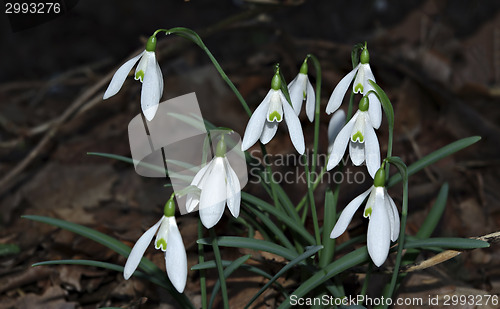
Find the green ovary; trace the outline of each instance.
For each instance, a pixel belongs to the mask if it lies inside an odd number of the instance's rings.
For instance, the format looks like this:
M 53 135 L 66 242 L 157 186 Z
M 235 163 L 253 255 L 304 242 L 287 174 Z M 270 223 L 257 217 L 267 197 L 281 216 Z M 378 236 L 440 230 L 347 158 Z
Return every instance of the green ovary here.
M 363 85 L 360 83 L 359 83 L 355 86 L 354 91 L 355 93 L 360 92 L 362 93 L 363 91 Z
M 161 238 L 156 241 L 156 247 L 160 248 L 164 251 L 165 251 L 167 247 L 167 243 L 165 239 L 163 238 Z
M 135 74 L 135 78 L 136 80 L 140 80 L 142 82 L 144 78 L 144 71 L 141 70 L 139 71 Z
M 270 113 L 268 117 L 268 120 L 272 122 L 273 121 L 276 119 L 278 122 L 281 121 L 281 116 L 277 111 L 273 111 L 275 112 Z
M 358 142 L 362 143 L 364 142 L 364 138 L 363 134 L 359 131 L 358 131 L 353 135 L 352 136 L 351 140 L 354 142 L 358 141 Z

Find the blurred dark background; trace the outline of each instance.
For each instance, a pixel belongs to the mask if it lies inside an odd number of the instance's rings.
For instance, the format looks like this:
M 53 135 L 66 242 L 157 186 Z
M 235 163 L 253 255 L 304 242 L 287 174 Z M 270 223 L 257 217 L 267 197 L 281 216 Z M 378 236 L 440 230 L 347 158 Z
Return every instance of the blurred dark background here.
M 0 308 L 95 308 L 99 306 L 124 306 L 128 308 L 169 308 L 170 298 L 141 280 L 124 281 L 120 273 L 78 266 L 30 267 L 33 262 L 56 259 L 92 259 L 124 265 L 124 259 L 91 241 L 67 232 L 19 218 L 24 214 L 46 215 L 89 226 L 119 239 L 130 245 L 161 215 L 161 207 L 170 194 L 164 179 L 145 179 L 135 174 L 132 166 L 119 161 L 86 155 L 92 151 L 130 156 L 127 133 L 128 122 L 140 112 L 140 84 L 130 77 L 117 95 L 106 101 L 101 100 L 112 73 L 126 60 L 143 50 L 147 39 L 157 28 L 188 27 L 197 31 L 254 110 L 269 89 L 274 64 L 279 62 L 286 78 L 291 81 L 307 53 L 315 53 L 322 65 L 322 111 L 335 85 L 351 69 L 350 52 L 354 44 L 367 41 L 371 57 L 370 63 L 378 83 L 388 94 L 395 108 L 396 118 L 394 153 L 409 164 L 429 153 L 460 138 L 476 135 L 483 136 L 480 142 L 411 177 L 409 234 L 415 233 L 428 212 L 442 184 L 449 181 L 450 191 L 447 209 L 434 235 L 464 237 L 479 236 L 497 231 L 499 226 L 500 84 L 500 1 L 387 1 L 306 1 L 239 0 L 229 1 L 88 1 L 68 2 L 68 10 L 61 16 L 24 30 L 13 27 L 7 14 L 0 14 L 0 244 L 16 244 L 21 251 L 0 256 Z M 213 67 L 206 54 L 193 44 L 179 37 L 159 35 L 158 55 L 165 81 L 164 100 L 195 91 L 205 118 L 219 126 L 231 127 L 242 136 L 248 119 L 238 101 Z M 471 251 L 434 268 L 408 276 L 400 292 L 407 296 L 454 293 L 462 295 L 498 294 L 500 290 L 500 251 L 497 244 L 488 249 Z M 232 307 L 238 308 L 264 283 L 263 279 L 242 273 L 229 285 Z M 196 264 L 196 215 L 179 218 L 190 265 Z M 296 155 L 285 128 L 281 128 L 267 149 L 272 154 Z M 343 185 L 340 209 L 367 186 Z M 198 274 L 190 271 L 186 294 L 199 304 Z M 220 235 L 233 235 L 242 229 L 226 217 L 216 228 Z M 342 241 L 366 231 L 366 222 L 359 215 Z M 282 184 L 296 203 L 305 192 L 304 184 Z M 313 127 L 302 112 L 301 117 L 307 147 L 312 148 Z M 326 133 L 329 117 L 322 112 L 320 150 L 325 153 L 327 146 Z M 383 154 L 387 148 L 387 124 L 385 120 L 378 132 Z M 281 299 L 271 292 L 258 308 L 274 307 Z M 161 253 L 151 249 L 146 255 L 162 268 L 164 261 Z M 358 291 L 363 278 L 350 276 L 353 295 Z M 224 250 L 224 259 L 233 259 L 244 254 L 236 250 Z M 327 183 L 323 183 L 316 192 L 317 202 L 321 203 Z M 248 185 L 245 190 L 268 199 L 255 185 Z M 390 190 L 399 206 L 401 193 L 397 186 Z M 293 276 L 281 283 L 292 288 L 296 282 Z M 293 166 L 279 166 L 277 171 L 296 170 Z M 313 86 L 316 80 L 314 69 L 310 69 Z M 277 266 L 269 262 L 271 272 Z M 351 171 L 364 171 L 350 166 Z

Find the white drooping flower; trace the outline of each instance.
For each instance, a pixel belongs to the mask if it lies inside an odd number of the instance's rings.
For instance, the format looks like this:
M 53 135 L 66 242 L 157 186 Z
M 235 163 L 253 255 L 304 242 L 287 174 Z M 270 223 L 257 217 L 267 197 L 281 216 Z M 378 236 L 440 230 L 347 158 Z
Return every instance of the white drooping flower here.
M 163 78 L 161 70 L 156 58 L 155 52 L 156 44 L 156 36 L 151 36 L 147 43 L 146 48 L 143 52 L 124 63 L 115 73 L 102 99 L 106 99 L 116 94 L 121 88 L 132 67 L 139 61 L 135 73 L 135 80 L 139 80 L 143 83 L 141 93 L 141 108 L 146 119 L 150 121 L 154 118 L 163 92 Z
M 381 266 L 385 261 L 388 255 L 391 241 L 395 241 L 399 238 L 400 223 L 399 214 L 396 206 L 393 200 L 389 195 L 385 186 L 385 175 L 384 168 L 381 167 L 376 174 L 373 186 L 350 202 L 344 209 L 341 214 L 331 233 L 330 238 L 336 238 L 345 232 L 355 213 L 365 199 L 369 195 L 363 214 L 365 218 L 368 217 L 369 221 L 367 235 L 367 246 L 370 257 L 376 266 Z
M 353 89 L 353 93 L 360 93 L 365 96 L 368 94 L 371 103 L 368 111 L 370 115 L 370 120 L 373 128 L 378 129 L 380 126 L 382 118 L 381 105 L 380 101 L 373 91 L 373 88 L 368 81 L 369 80 L 376 82 L 369 64 L 369 54 L 365 46 L 360 57 L 360 63 L 337 84 L 327 104 L 326 111 L 329 114 L 336 111 L 340 106 L 347 90 L 354 78 Z
M 330 170 L 337 166 L 343 157 L 348 144 L 350 157 L 354 165 L 358 166 L 365 162 L 369 173 L 373 178 L 380 165 L 380 154 L 379 143 L 373 127 L 370 120 L 370 115 L 368 111 L 370 103 L 367 96 L 361 99 L 358 110 L 351 119 L 342 129 L 338 134 L 331 148 L 327 165 L 327 170 Z
M 271 88 L 266 96 L 251 116 L 246 128 L 242 143 L 242 151 L 246 150 L 256 143 L 259 139 L 265 145 L 273 138 L 277 131 L 278 125 L 284 118 L 288 128 L 290 137 L 293 144 L 299 154 L 304 154 L 305 150 L 305 145 L 303 133 L 301 125 L 297 115 L 286 99 L 281 90 L 281 80 L 278 69 L 272 80 Z
M 164 214 L 160 220 L 153 226 L 146 231 L 138 240 L 134 246 L 126 262 L 123 275 L 127 281 L 137 268 L 147 248 L 156 233 L 155 248 L 160 249 L 165 252 L 165 261 L 168 278 L 179 293 L 183 292 L 186 285 L 187 277 L 187 258 L 185 249 L 182 238 L 176 223 L 175 216 L 175 203 L 172 198 L 165 204 Z
M 221 219 L 226 203 L 232 215 L 236 218 L 239 216 L 241 199 L 241 189 L 238 177 L 231 166 L 226 156 L 226 146 L 223 136 L 218 143 L 216 149 L 216 155 L 208 164 L 198 171 L 190 184 L 196 187 L 202 191 L 198 194 L 192 193 L 187 193 L 186 208 L 187 212 L 192 212 L 199 204 L 199 212 L 200 218 L 204 226 L 208 229 L 213 227 Z
M 304 100 L 306 100 L 306 114 L 311 123 L 313 122 L 315 114 L 315 93 L 311 83 L 310 82 L 308 76 L 308 71 L 307 58 L 301 66 L 299 74 L 289 83 L 288 88 L 289 93 L 293 108 L 297 116 L 300 114 L 301 107 Z

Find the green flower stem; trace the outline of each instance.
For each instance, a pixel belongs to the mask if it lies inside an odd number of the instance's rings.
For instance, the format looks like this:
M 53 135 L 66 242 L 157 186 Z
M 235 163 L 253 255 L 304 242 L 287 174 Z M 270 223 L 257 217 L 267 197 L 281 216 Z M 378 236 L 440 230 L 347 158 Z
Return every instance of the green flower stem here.
M 326 172 L 326 165 L 325 165 L 320 172 L 319 176 L 318 177 L 314 182 L 312 185 L 312 190 L 315 191 L 319 184 L 323 176 Z M 308 196 L 308 194 L 305 194 L 301 200 L 299 202 L 296 207 L 296 211 L 300 211 L 305 204 L 307 200 Z
M 223 308 L 225 309 L 229 309 L 229 306 L 227 289 L 222 262 L 222 260 L 218 244 L 217 236 L 213 227 L 209 229 L 211 237 L 212 237 L 212 246 L 214 253 L 216 263 L 217 267 L 220 284 L 220 286 L 223 302 Z
M 351 119 L 353 111 L 354 100 L 355 94 L 352 90 L 352 88 L 351 87 L 351 92 L 349 102 L 347 114 L 346 120 L 346 124 Z
M 314 135 L 313 154 L 312 163 L 312 167 L 311 169 L 313 172 L 316 171 L 317 162 L 318 146 L 319 137 L 320 119 L 320 110 L 321 88 L 322 79 L 321 74 L 321 69 L 319 61 L 314 55 L 308 53 L 307 58 L 312 60 L 316 73 L 316 79 L 315 102 L 315 112 Z
M 311 207 L 311 211 L 314 228 L 315 237 L 317 245 L 321 245 L 320 231 L 319 226 L 317 215 L 316 204 L 315 206 L 314 196 L 311 184 L 311 178 L 310 180 L 311 174 L 309 168 L 309 166 L 307 156 L 303 155 L 302 158 L 305 164 L 307 179 L 308 197 L 309 203 Z M 319 254 L 321 255 L 321 251 Z
M 363 299 L 365 295 L 366 295 L 370 278 L 373 271 L 373 262 L 370 260 L 368 263 L 368 269 L 366 273 L 365 278 L 363 283 L 362 288 L 359 295 L 363 296 Z M 358 303 L 358 305 L 362 305 L 362 303 Z
M 399 269 L 401 264 L 402 258 L 403 249 L 405 241 L 405 230 L 407 218 L 408 208 L 408 184 L 405 180 L 403 191 L 403 200 L 401 218 L 401 228 L 399 237 L 399 241 L 397 253 L 396 260 L 391 280 L 389 288 L 385 296 L 388 297 L 392 297 L 396 286 L 399 273 Z M 387 305 L 384 307 L 387 308 Z
M 200 274 L 200 285 L 201 295 L 202 309 L 207 309 L 207 299 L 206 278 L 206 272 L 203 268 L 199 270 Z M 198 263 L 203 265 L 204 261 L 204 249 L 202 244 L 198 244 Z M 203 228 L 200 217 L 199 219 L 198 217 L 198 239 L 202 239 L 203 237 Z
M 162 29 L 159 31 L 163 31 L 167 34 L 175 34 L 190 40 L 194 43 L 198 45 L 208 56 L 219 73 L 224 81 L 226 82 L 238 99 L 243 107 L 248 116 L 251 117 L 252 113 L 246 102 L 240 93 L 232 82 L 228 77 L 218 62 L 206 46 L 203 41 L 198 34 L 194 31 L 188 28 L 180 27 L 168 29 Z

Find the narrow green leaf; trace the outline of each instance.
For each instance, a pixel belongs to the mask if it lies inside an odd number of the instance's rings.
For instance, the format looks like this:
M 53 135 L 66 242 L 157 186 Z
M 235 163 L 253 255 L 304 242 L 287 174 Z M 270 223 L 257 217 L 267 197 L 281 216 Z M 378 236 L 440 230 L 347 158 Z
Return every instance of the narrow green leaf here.
M 246 305 L 245 308 L 247 308 L 272 284 L 286 272 L 298 263 L 308 258 L 324 247 L 322 246 L 313 246 L 311 247 L 310 247 L 303 253 L 283 267 L 280 271 L 257 292 Z
M 307 241 L 309 245 L 314 245 L 315 241 L 314 237 L 306 230 L 302 224 L 298 224 L 285 213 L 278 208 L 274 207 L 268 203 L 256 197 L 245 192 L 241 192 L 242 200 L 250 204 L 250 206 L 255 206 L 259 207 L 263 210 L 278 218 L 291 230 L 297 233 Z
M 92 152 L 87 152 L 87 155 L 93 155 L 113 159 L 132 164 L 136 163 L 141 166 L 152 170 L 167 174 L 167 170 L 162 166 L 161 167 L 153 164 L 141 162 L 137 162 L 131 158 L 119 155 L 106 153 Z
M 331 239 L 330 236 L 332 230 L 335 224 L 337 199 L 334 195 L 332 191 L 328 188 L 325 193 L 324 210 L 324 219 L 323 224 L 322 243 L 324 248 L 320 257 L 319 264 L 320 268 L 324 268 L 333 257 L 335 248 L 335 239 Z M 338 193 L 338 190 L 335 191 Z
M 227 279 L 231 274 L 248 260 L 251 256 L 252 255 L 246 255 L 241 257 L 230 263 L 230 265 L 225 268 L 224 271 L 224 278 Z M 213 308 L 213 302 L 215 301 L 215 297 L 221 285 L 220 283 L 220 279 L 218 279 L 214 285 L 209 303 L 209 308 Z
M 416 235 L 416 237 L 422 239 L 430 237 L 436 227 L 444 212 L 446 205 L 449 186 L 446 182 L 441 188 L 434 204 L 422 225 Z
M 247 209 L 251 211 L 255 216 L 261 220 L 262 224 L 264 224 L 285 247 L 291 250 L 295 251 L 295 249 L 293 245 L 284 234 L 276 225 L 266 214 L 261 211 L 257 210 L 252 207 L 247 207 Z
M 418 240 L 408 240 L 405 244 L 405 249 L 420 248 L 427 248 L 438 247 L 442 249 L 451 249 L 464 250 L 490 247 L 490 244 L 488 242 L 476 239 L 464 238 L 459 238 L 446 237 L 442 238 L 430 238 Z
M 268 241 L 247 238 L 243 237 L 227 236 L 223 236 L 221 237 L 217 237 L 218 245 L 227 247 L 244 248 L 256 250 L 263 251 L 271 253 L 276 254 L 289 260 L 293 260 L 297 255 L 296 253 L 286 248 L 273 243 Z M 200 244 L 207 245 L 211 245 L 212 239 L 208 238 L 204 238 L 197 241 Z
M 125 257 L 126 257 L 130 254 L 131 248 L 116 239 L 92 229 L 81 225 L 53 218 L 33 215 L 26 215 L 21 217 L 23 218 L 59 227 L 95 241 L 99 243 Z M 166 278 L 163 271 L 158 268 L 155 264 L 143 257 L 138 267 L 144 270 L 149 274 L 161 279 L 165 278 L 166 285 L 169 292 L 179 303 L 179 304 L 188 308 L 193 308 L 193 306 L 185 294 L 179 294 L 170 282 Z
M 450 155 L 471 145 L 479 141 L 482 138 L 478 136 L 473 136 L 456 141 L 445 146 L 439 149 L 424 157 L 412 164 L 408 166 L 408 176 L 410 176 L 430 165 Z M 386 187 L 390 187 L 397 183 L 401 181 L 402 179 L 400 174 L 394 174 L 389 180 Z
M 20 252 L 20 249 L 17 245 L 13 244 L 0 244 L 0 256 L 12 255 L 17 254 Z
M 55 260 L 51 261 L 46 261 L 35 263 L 31 266 L 35 267 L 39 266 L 60 265 L 79 265 L 95 267 L 102 268 L 119 272 L 123 274 L 124 267 L 120 265 L 105 262 L 89 260 Z M 168 289 L 168 285 L 166 284 L 166 280 L 159 280 L 159 278 L 149 275 L 139 271 L 135 271 L 132 275 L 140 278 L 145 279 L 163 288 Z
M 343 256 L 327 266 L 323 271 L 319 271 L 301 284 L 291 295 L 293 295 L 298 298 L 304 297 L 305 295 L 331 278 L 348 269 L 361 264 L 367 262 L 369 258 L 368 253 L 366 246 L 358 249 Z M 290 297 L 279 306 L 279 309 L 287 308 L 291 308 Z

